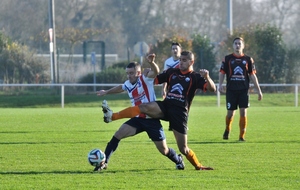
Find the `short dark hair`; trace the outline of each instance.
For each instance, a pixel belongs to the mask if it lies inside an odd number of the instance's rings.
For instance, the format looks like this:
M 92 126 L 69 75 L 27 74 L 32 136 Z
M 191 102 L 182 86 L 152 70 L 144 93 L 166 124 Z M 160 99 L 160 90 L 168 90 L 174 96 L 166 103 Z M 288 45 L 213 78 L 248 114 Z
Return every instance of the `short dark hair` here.
M 232 42 L 234 43 L 234 41 L 238 39 L 244 42 L 244 39 L 241 37 L 237 37 L 235 38 L 234 38 Z
M 186 56 L 191 60 L 194 60 L 194 56 L 193 52 L 185 50 L 181 52 L 181 55 Z
M 137 62 L 131 62 L 125 67 L 128 68 L 135 68 L 137 71 L 137 68 L 141 68 L 141 65 Z
M 177 42 L 172 42 L 171 47 L 171 49 L 173 45 L 179 46 L 181 49 L 181 44 Z

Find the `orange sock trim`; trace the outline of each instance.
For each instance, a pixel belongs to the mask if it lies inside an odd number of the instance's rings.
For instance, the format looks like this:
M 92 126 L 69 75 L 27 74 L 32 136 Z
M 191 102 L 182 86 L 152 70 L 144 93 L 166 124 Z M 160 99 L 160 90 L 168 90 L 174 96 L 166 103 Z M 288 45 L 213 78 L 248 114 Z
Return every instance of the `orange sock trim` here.
M 133 106 L 135 107 L 131 107 L 125 108 L 126 109 L 119 111 L 121 112 L 113 113 L 112 118 L 112 120 L 116 120 L 124 118 L 132 118 L 140 114 L 141 114 L 140 110 L 138 106 Z
M 187 155 L 186 156 L 187 160 L 196 168 L 200 167 L 202 166 L 200 162 L 198 161 L 197 157 L 194 152 L 190 149 Z
M 240 117 L 239 125 L 240 129 L 240 138 L 244 138 L 245 136 L 247 124 L 247 117 Z
M 231 129 L 231 128 L 233 121 L 233 117 L 229 118 L 226 116 L 226 131 L 230 131 Z

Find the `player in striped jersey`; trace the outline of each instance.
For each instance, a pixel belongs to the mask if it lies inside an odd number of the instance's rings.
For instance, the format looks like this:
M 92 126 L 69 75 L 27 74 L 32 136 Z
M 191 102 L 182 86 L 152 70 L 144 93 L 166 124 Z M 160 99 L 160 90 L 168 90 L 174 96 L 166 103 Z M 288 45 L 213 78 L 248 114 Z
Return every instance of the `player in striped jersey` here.
M 102 105 L 104 116 L 104 120 L 106 123 L 123 118 L 131 118 L 138 114 L 143 113 L 147 114 L 154 118 L 160 118 L 168 121 L 172 129 L 178 147 L 180 151 L 195 168 L 197 170 L 213 170 L 213 168 L 204 166 L 200 163 L 195 153 L 188 146 L 187 125 L 190 106 L 197 90 L 200 89 L 204 91 L 216 92 L 216 87 L 209 75 L 209 71 L 205 69 L 200 69 L 199 73 L 193 70 L 193 65 L 195 61 L 194 54 L 190 51 L 182 51 L 180 58 L 179 68 L 171 68 L 156 76 L 155 80 L 155 84 L 160 84 L 167 82 L 168 89 L 166 98 L 162 101 L 158 101 L 140 104 L 139 106 L 129 107 L 114 114 L 105 101 Z
M 176 164 L 176 169 L 184 170 L 184 165 L 182 156 L 177 154 L 175 150 L 167 146 L 165 135 L 161 124 L 159 119 L 155 119 L 151 118 L 145 114 L 138 114 L 121 125 L 121 126 L 115 133 L 110 141 L 107 145 L 105 151 L 106 159 L 105 163 L 99 166 L 95 167 L 94 171 L 99 171 L 106 168 L 110 158 L 113 153 L 117 148 L 120 141 L 125 138 L 136 135 L 142 132 L 147 132 L 149 138 L 153 141 L 160 153 L 167 157 Z M 126 72 L 128 80 L 121 85 L 119 85 L 108 90 L 101 90 L 97 92 L 97 96 L 103 96 L 109 94 L 121 93 L 127 90 L 132 106 L 137 106 L 143 103 L 151 102 L 156 100 L 154 89 L 154 79 L 159 71 L 158 67 L 154 61 L 156 55 L 152 54 L 147 57 L 151 69 L 146 69 L 142 75 L 142 73 L 140 64 L 136 62 L 129 63 L 126 68 Z

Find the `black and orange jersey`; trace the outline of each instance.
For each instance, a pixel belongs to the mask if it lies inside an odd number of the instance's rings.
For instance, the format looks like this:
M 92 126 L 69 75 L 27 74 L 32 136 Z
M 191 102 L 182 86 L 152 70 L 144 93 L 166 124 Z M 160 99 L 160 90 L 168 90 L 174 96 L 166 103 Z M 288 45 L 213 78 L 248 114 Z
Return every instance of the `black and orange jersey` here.
M 222 62 L 220 70 L 221 73 L 226 74 L 226 79 L 227 81 L 226 88 L 232 90 L 237 90 L 248 89 L 250 84 L 249 77 L 249 75 L 257 73 L 256 72 L 254 62 L 252 58 L 246 55 L 238 56 L 234 54 L 230 54 L 224 57 L 226 58 L 222 61 Z
M 169 68 L 169 69 L 158 75 L 155 79 L 155 84 L 161 84 L 165 82 L 166 82 L 168 87 L 166 97 L 163 101 L 172 101 L 172 104 L 177 106 L 184 107 L 188 110 L 189 110 L 192 101 L 194 97 L 197 90 L 197 89 L 201 89 L 206 92 L 206 88 L 207 84 L 206 81 L 199 73 L 192 71 L 187 72 L 185 73 L 181 72 L 178 68 Z

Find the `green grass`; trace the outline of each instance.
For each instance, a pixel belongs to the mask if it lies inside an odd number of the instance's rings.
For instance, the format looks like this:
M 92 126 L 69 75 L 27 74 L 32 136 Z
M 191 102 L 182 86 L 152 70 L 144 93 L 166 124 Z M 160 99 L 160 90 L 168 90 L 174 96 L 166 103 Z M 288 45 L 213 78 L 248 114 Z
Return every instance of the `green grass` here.
M 185 159 L 186 169 L 182 171 L 176 170 L 174 164 L 160 154 L 145 133 L 122 140 L 117 150 L 111 158 L 108 169 L 99 173 L 91 172 L 93 167 L 88 164 L 87 153 L 94 148 L 99 148 L 104 150 L 107 143 L 124 120 L 106 124 L 102 120 L 101 109 L 96 107 L 88 108 L 5 108 L 0 109 L 0 190 L 12 189 L 16 190 L 37 189 L 188 189 L 298 189 L 300 185 L 300 166 L 299 162 L 300 138 L 299 134 L 300 110 L 294 107 L 251 107 L 248 111 L 248 130 L 246 136 L 247 142 L 243 143 L 238 142 L 238 114 L 235 118 L 232 133 L 228 141 L 222 140 L 226 109 L 222 108 L 202 106 L 202 102 L 195 101 L 190 112 L 189 127 L 189 147 L 194 150 L 201 162 L 205 165 L 214 167 L 215 171 L 196 171 L 189 162 Z M 178 151 L 172 132 L 167 131 L 168 125 L 163 121 L 168 145 Z M 113 110 L 118 110 L 123 107 L 113 105 Z

